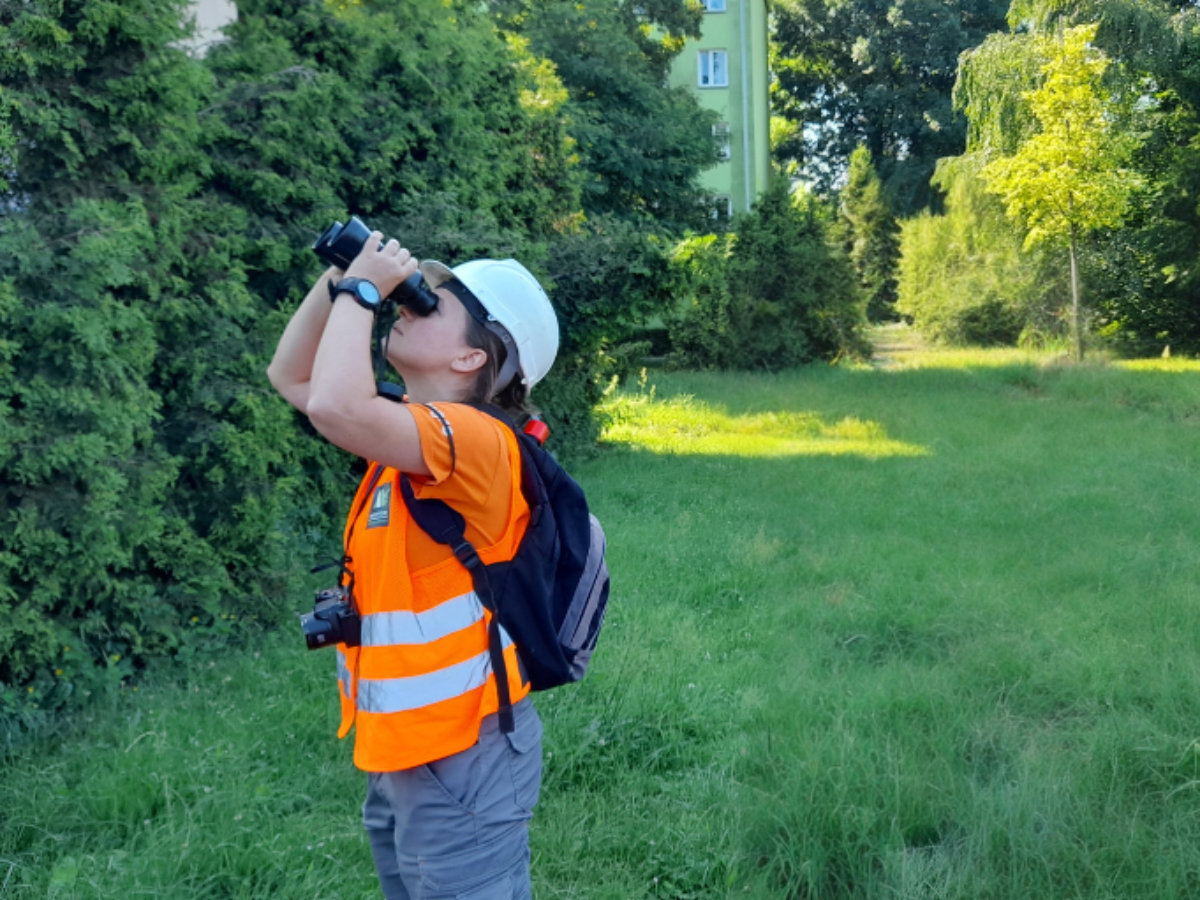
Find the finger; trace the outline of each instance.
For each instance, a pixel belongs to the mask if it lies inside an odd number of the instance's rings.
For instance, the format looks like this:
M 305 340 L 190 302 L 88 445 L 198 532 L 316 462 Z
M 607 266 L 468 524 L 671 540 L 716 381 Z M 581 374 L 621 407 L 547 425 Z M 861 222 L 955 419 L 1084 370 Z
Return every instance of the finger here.
M 384 246 L 382 238 L 383 238 L 383 233 L 377 230 L 371 232 L 367 240 L 364 244 L 364 249 L 371 246 L 375 246 L 378 250 L 382 250 Z
M 397 261 L 403 265 L 406 265 L 411 258 L 411 253 L 406 248 L 400 247 L 396 255 Z
M 395 239 L 389 239 L 382 251 L 385 255 L 394 256 L 398 254 L 401 248 L 398 241 Z

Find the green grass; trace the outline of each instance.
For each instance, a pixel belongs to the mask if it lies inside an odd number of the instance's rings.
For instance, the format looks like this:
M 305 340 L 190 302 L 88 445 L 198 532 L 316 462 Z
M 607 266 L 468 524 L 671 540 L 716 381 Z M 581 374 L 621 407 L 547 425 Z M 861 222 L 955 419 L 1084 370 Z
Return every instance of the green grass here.
M 1022 354 L 915 354 L 890 371 L 821 368 L 779 376 L 655 375 L 652 385 L 611 396 L 610 450 L 576 471 L 608 532 L 614 592 L 601 650 L 585 683 L 536 697 L 546 726 L 547 778 L 532 833 L 538 898 L 740 897 L 825 898 L 1188 898 L 1200 896 L 1200 444 L 1200 366 L 1177 360 L 1074 368 Z M 152 679 L 136 693 L 93 709 L 59 737 L 10 755 L 0 771 L 0 898 L 295 898 L 375 896 L 372 867 L 357 819 L 364 778 L 351 768 L 349 743 L 336 743 L 333 661 L 286 634 L 260 648 Z

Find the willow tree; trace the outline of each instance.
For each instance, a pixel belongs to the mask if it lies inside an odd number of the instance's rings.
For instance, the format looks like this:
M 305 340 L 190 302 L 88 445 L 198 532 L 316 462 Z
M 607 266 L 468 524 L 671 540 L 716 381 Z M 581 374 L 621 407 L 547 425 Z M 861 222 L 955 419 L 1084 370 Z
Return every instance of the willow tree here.
M 1037 123 L 1037 130 L 1022 142 L 1014 154 L 992 160 L 980 172 L 989 192 L 1002 198 L 1008 215 L 1026 228 L 1026 250 L 1042 244 L 1066 246 L 1069 252 L 1071 295 L 1070 318 L 1072 353 L 1077 362 L 1084 356 L 1077 254 L 1080 241 L 1093 231 L 1119 227 L 1127 211 L 1131 191 L 1141 182 L 1139 176 L 1124 167 L 1135 147 L 1131 137 L 1114 130 L 1108 94 L 1101 81 L 1111 61 L 1093 45 L 1098 25 L 1092 24 L 1066 29 L 1054 38 L 1041 38 L 1048 61 L 1042 68 L 1045 80 L 1039 88 L 1021 93 Z

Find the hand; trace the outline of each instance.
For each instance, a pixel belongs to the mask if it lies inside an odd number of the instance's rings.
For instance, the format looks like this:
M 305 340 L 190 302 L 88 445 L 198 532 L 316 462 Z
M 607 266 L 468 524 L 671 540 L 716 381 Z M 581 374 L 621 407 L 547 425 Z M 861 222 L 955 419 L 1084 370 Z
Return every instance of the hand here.
M 398 285 L 418 271 L 418 261 L 394 239 L 389 240 L 383 247 L 378 248 L 383 236 L 380 231 L 373 231 L 364 243 L 363 249 L 353 261 L 345 273 L 347 277 L 363 278 L 373 283 L 384 297 L 389 296 Z

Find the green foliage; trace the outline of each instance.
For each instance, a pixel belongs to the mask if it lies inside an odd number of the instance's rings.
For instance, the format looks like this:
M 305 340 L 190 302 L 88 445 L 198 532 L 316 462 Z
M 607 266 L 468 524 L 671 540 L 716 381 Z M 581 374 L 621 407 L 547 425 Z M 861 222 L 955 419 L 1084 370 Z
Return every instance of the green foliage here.
M 677 362 L 689 366 L 778 370 L 817 360 L 864 354 L 864 307 L 849 260 L 831 243 L 829 214 L 812 196 L 802 193 L 791 195 L 787 179 L 777 176 L 749 212 L 736 216 L 732 224 L 733 239 L 727 249 L 718 241 L 686 244 L 674 263 L 686 292 L 681 320 L 673 330 L 680 342 Z M 711 284 L 710 279 L 722 279 L 725 285 Z
M 1058 257 L 1043 250 L 1025 250 L 1019 230 L 1006 218 L 999 202 L 984 192 L 975 167 L 962 160 L 946 160 L 934 182 L 946 195 L 943 214 L 922 213 L 901 225 L 897 312 L 911 319 L 923 334 L 937 341 L 957 345 L 1012 345 L 1020 342 L 1037 344 L 1061 336 L 1061 326 L 1056 313 L 1065 290 Z
M 858 277 L 859 284 L 867 299 L 867 317 L 874 322 L 893 320 L 895 316 L 896 288 L 896 271 L 899 255 L 899 227 L 889 208 L 880 180 L 873 167 L 869 150 L 860 145 L 850 156 L 847 183 L 840 193 L 839 219 L 837 229 Z
M 951 97 L 961 53 L 1004 26 L 1006 5 L 1002 0 L 913 0 L 903 3 L 877 0 L 784 0 L 773 5 L 774 23 L 772 69 L 777 79 L 771 90 L 776 111 L 806 129 L 776 150 L 779 161 L 795 160 L 808 179 L 827 190 L 838 181 L 855 146 L 866 145 L 884 183 L 895 215 L 912 215 L 932 202 L 929 182 L 938 159 L 963 152 L 966 124 L 954 111 Z
M 1096 97 L 1105 99 L 1097 130 L 1107 142 L 1106 164 L 1121 163 L 1123 179 L 1098 192 L 1114 215 L 1103 217 L 1108 226 L 1094 231 L 1076 246 L 1081 278 L 1089 295 L 1092 320 L 1110 344 L 1128 352 L 1160 352 L 1165 345 L 1186 352 L 1200 351 L 1200 321 L 1194 303 L 1200 246 L 1200 214 L 1194 201 L 1198 187 L 1195 147 L 1200 143 L 1200 67 L 1200 35 L 1193 10 L 1182 4 L 1157 0 L 1021 0 L 1009 9 L 1013 34 L 993 35 L 979 48 L 964 55 L 955 101 L 970 119 L 968 154 L 974 166 L 1001 156 L 1011 156 L 1043 129 L 1028 97 L 1044 80 L 1043 70 L 1055 49 L 1056 35 L 1087 24 L 1095 25 L 1092 52 L 1113 61 L 1091 86 Z M 1057 177 L 1040 182 L 1048 189 L 1062 190 L 1069 181 Z M 1048 117 L 1060 131 L 1064 118 L 1061 111 L 1047 110 Z M 1100 160 L 1094 155 L 1079 162 L 1086 166 Z M 1120 218 L 1115 215 L 1124 202 L 1129 204 Z M 1083 151 L 1073 138 L 1065 143 Z
M 652 219 L 667 227 L 703 226 L 705 215 L 704 193 L 697 180 L 700 172 L 717 161 L 711 133 L 718 114 L 702 108 L 691 90 L 667 87 L 668 68 L 688 37 L 697 38 L 703 11 L 698 5 L 679 0 L 644 2 L 604 0 L 491 0 L 501 27 L 521 35 L 534 53 L 551 61 L 571 97 L 565 107 L 586 176 L 583 186 L 583 209 L 590 214 Z
M 577 455 L 591 450 L 598 435 L 598 424 L 592 413 L 611 377 L 629 365 L 621 360 L 630 354 L 620 348 L 649 317 L 668 311 L 674 301 L 666 239 L 653 233 L 648 234 L 633 223 L 614 217 L 594 216 L 579 229 L 550 243 L 545 264 L 559 320 L 561 341 L 558 359 L 534 398 L 556 430 L 555 447 Z
M 1015 154 L 1022 142 L 1037 132 L 1037 121 L 1025 99 L 1027 94 L 1038 87 L 1047 58 L 1048 45 L 1025 32 L 1015 34 L 993 33 L 979 46 L 963 52 L 953 93 L 955 107 L 968 118 L 967 153 L 985 158 Z
M 736 366 L 736 358 L 730 323 L 731 309 L 731 288 L 729 276 L 729 261 L 734 241 L 732 234 L 720 235 L 689 236 L 678 244 L 672 258 L 672 267 L 677 281 L 681 307 L 670 322 L 671 362 L 675 367 L 693 369 L 720 369 Z
M 195 116 L 205 81 L 202 69 L 166 44 L 180 37 L 177 3 L 138 5 L 36 2 L 1 11 L 0 74 L 13 138 L 0 230 L 0 275 L 3 279 L 4 362 L 0 382 L 5 427 L 0 436 L 0 567 L 0 711 L 25 703 L 50 707 L 64 701 L 76 687 L 88 690 L 128 675 L 137 660 L 179 645 L 184 620 L 221 580 L 219 560 L 207 559 L 186 516 L 170 500 L 180 465 L 159 441 L 166 416 L 163 399 L 150 385 L 161 340 L 156 319 L 177 299 L 178 285 L 165 276 L 196 211 L 188 198 L 196 183 L 198 131 Z M 189 603 L 173 604 L 167 594 L 170 585 L 189 585 Z
M 637 320 L 668 305 L 666 246 L 636 227 L 599 216 L 581 225 L 582 180 L 565 89 L 552 66 L 517 35 L 501 33 L 479 5 L 428 0 L 406 5 L 402 17 L 392 4 L 242 0 L 237 21 L 203 62 L 177 49 L 184 4 L 178 0 L 37 0 L 0 9 L 0 287 L 0 570 L 0 712 L 50 706 L 121 683 L 159 654 L 190 654 L 245 627 L 277 624 L 302 601 L 307 561 L 334 553 L 353 476 L 350 458 L 323 441 L 270 388 L 263 374 L 279 333 L 320 267 L 308 246 L 331 221 L 355 213 L 403 240 L 419 254 L 455 263 L 474 256 L 518 256 L 550 282 L 564 328 L 563 353 L 535 400 L 545 408 L 559 452 L 579 453 L 593 441 L 598 425 L 591 408 L 624 351 L 613 342 Z
M 1009 216 L 1027 227 L 1025 247 L 1047 244 L 1067 247 L 1070 254 L 1072 346 L 1076 360 L 1083 357 L 1083 328 L 1076 251 L 1081 239 L 1100 229 L 1113 229 L 1120 225 L 1128 208 L 1129 195 L 1141 185 L 1140 176 L 1123 167 L 1139 141 L 1132 133 L 1114 133 L 1108 93 L 1099 85 L 1110 61 L 1091 45 L 1099 28 L 1094 23 L 1065 30 L 1046 48 L 1045 81 L 1038 89 L 1023 94 L 1039 124 L 1039 130 L 1024 141 L 1013 155 L 993 159 L 979 172 L 989 191 L 1003 197 Z
M 1106 94 L 1098 85 L 1110 61 L 1091 47 L 1098 27 L 1094 25 L 1068 29 L 1048 50 L 1049 61 L 1043 68 L 1046 79 L 1041 87 L 1024 95 L 1040 129 L 1023 142 L 1015 154 L 994 159 L 979 172 L 989 191 L 1003 197 L 1009 216 L 1025 223 L 1027 248 L 1044 242 L 1064 246 L 1096 229 L 1117 227 L 1125 216 L 1130 192 L 1138 186 L 1138 176 L 1123 167 L 1135 147 L 1131 135 L 1113 135 Z

